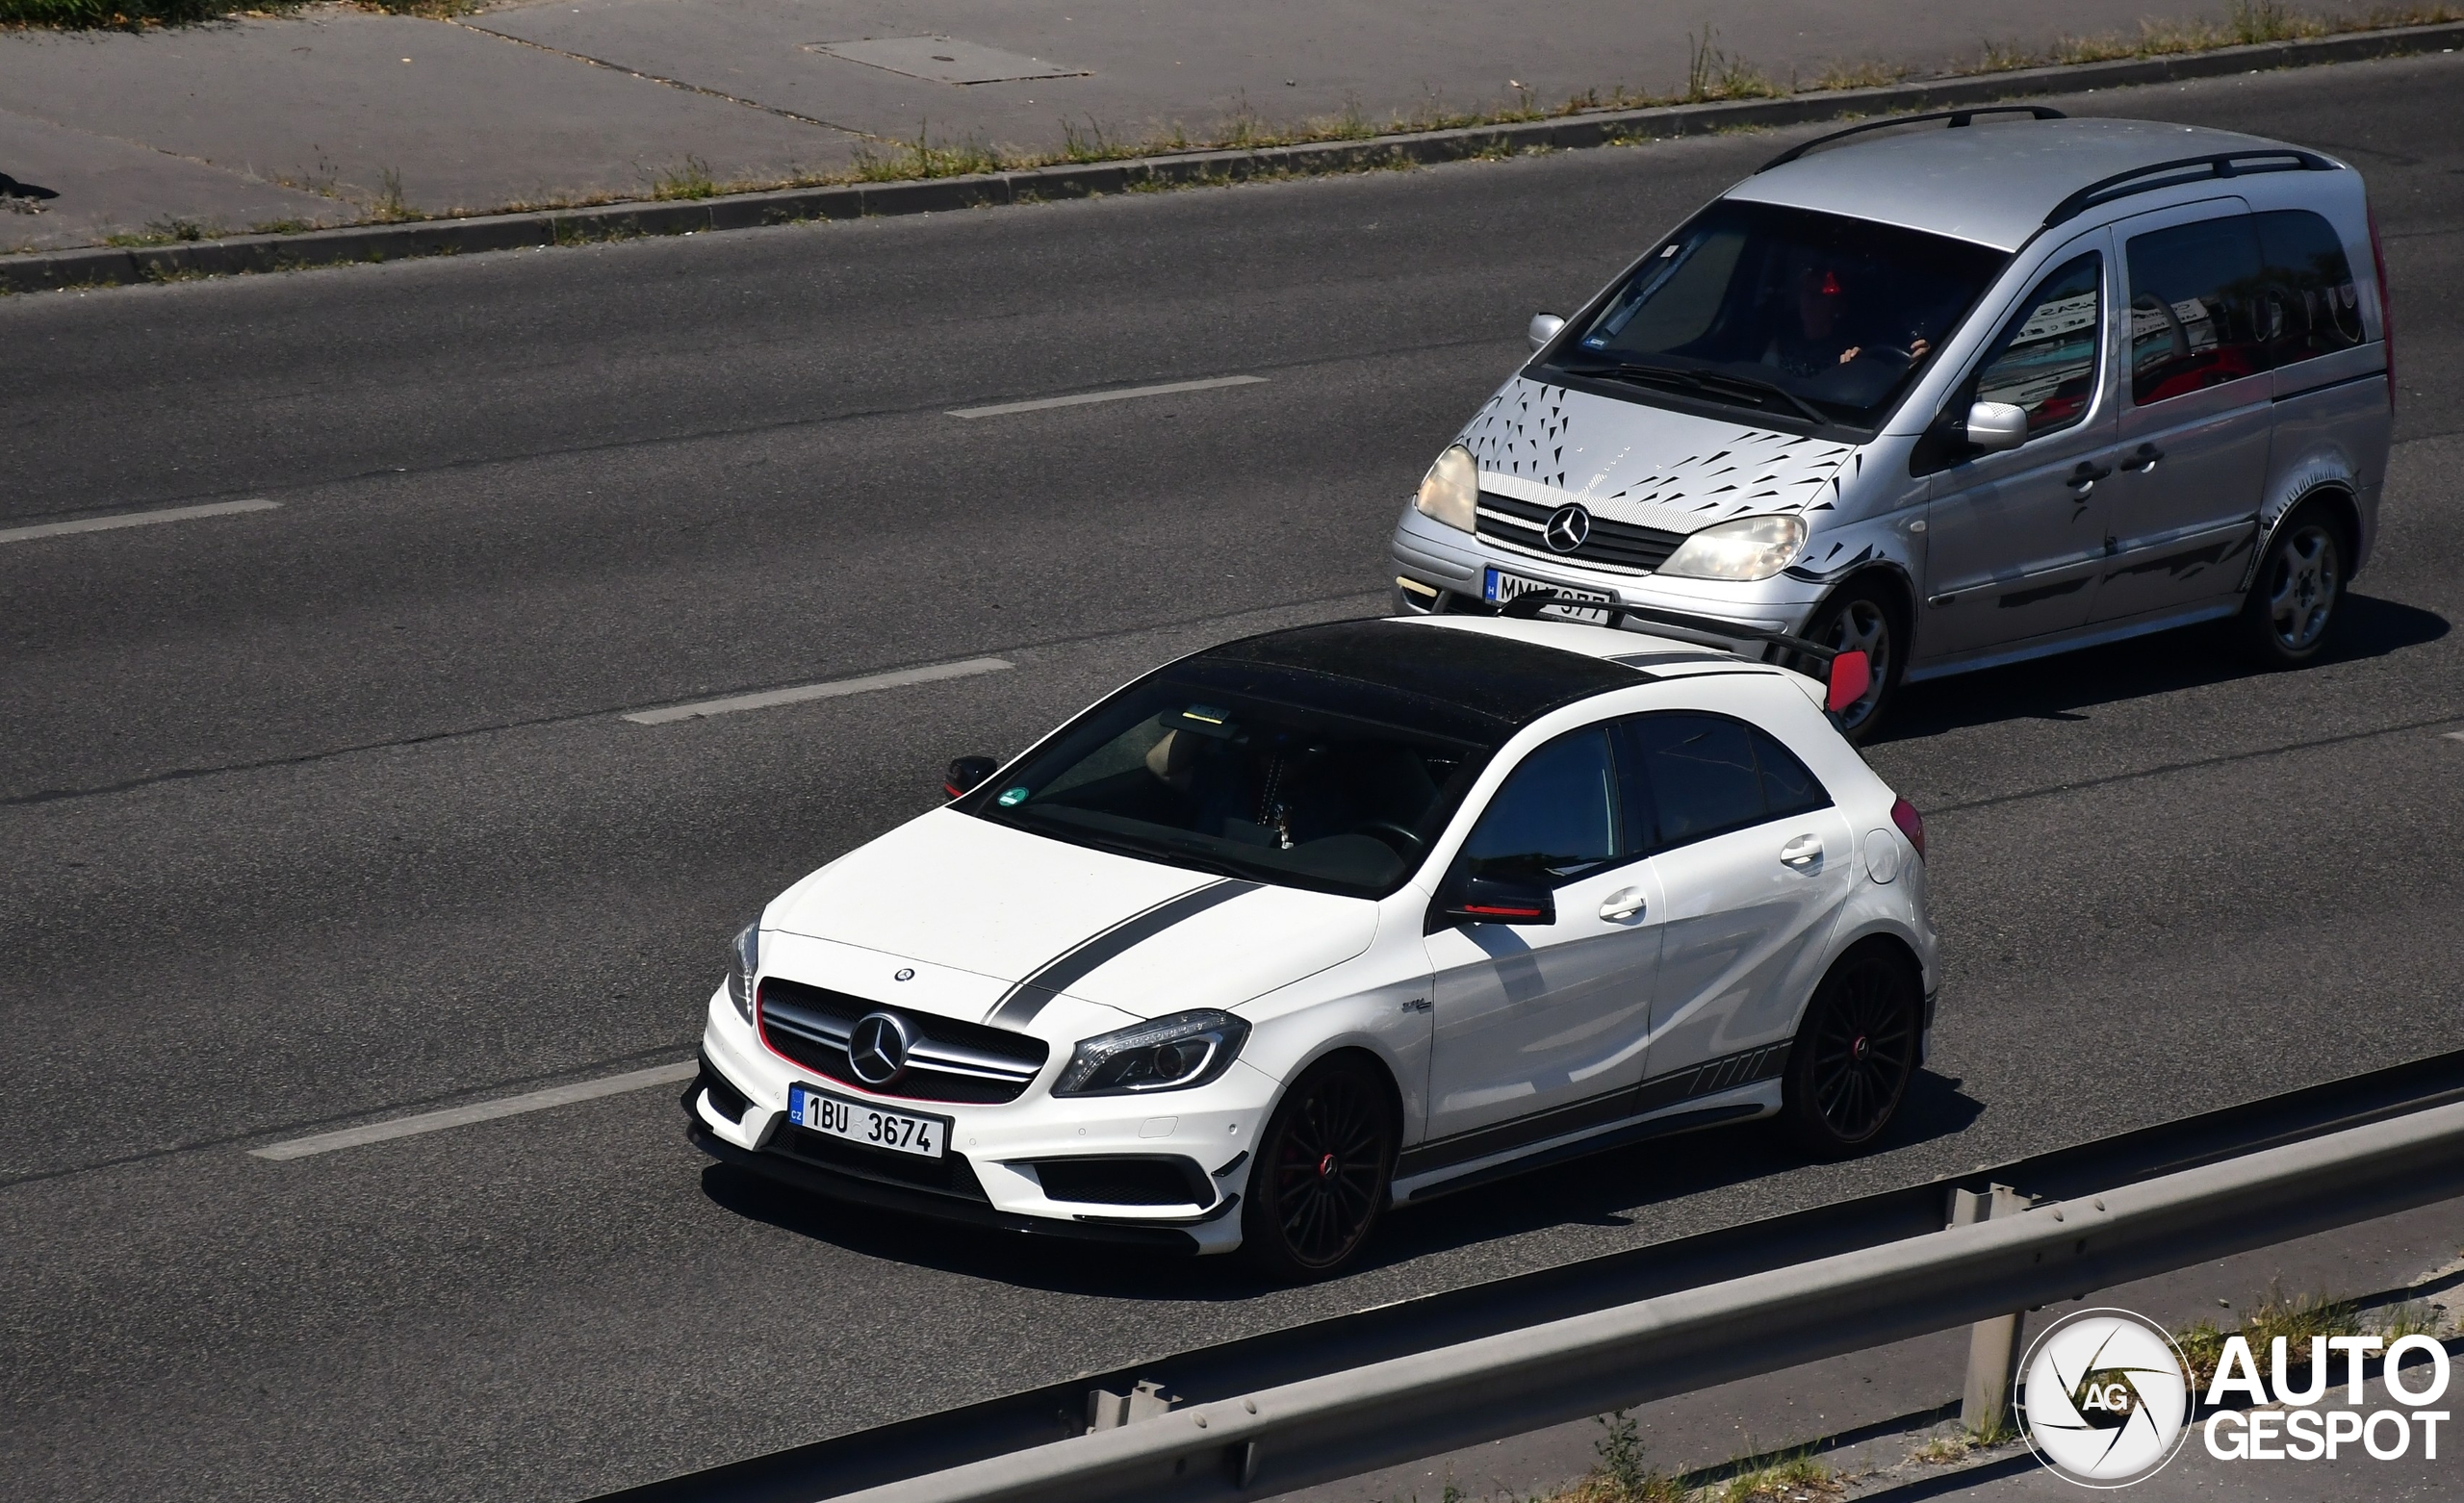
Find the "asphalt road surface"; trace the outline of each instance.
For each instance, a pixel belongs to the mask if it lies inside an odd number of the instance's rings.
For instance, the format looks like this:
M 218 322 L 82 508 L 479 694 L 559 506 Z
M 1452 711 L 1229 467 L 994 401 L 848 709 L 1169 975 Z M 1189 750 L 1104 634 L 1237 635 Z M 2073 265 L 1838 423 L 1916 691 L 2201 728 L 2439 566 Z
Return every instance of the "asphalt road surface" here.
M 2457 471 L 2464 463 L 2464 58 L 2433 58 L 2081 97 L 2069 107 L 2248 128 L 2338 151 L 2370 174 L 2397 290 L 2401 406 L 2380 552 L 2357 585 L 2339 660 L 2301 675 L 2248 675 L 2194 631 L 1924 689 L 1872 761 L 1927 812 L 1948 971 L 1937 1058 L 1894 1147 L 1846 1166 L 1802 1167 L 1753 1130 L 1642 1147 L 1397 1216 L 1357 1276 L 1310 1289 L 1263 1289 L 1235 1268 L 1038 1246 L 830 1210 L 709 1169 L 683 1142 L 671 1085 L 280 1162 L 245 1151 L 295 1135 L 685 1059 L 729 933 L 790 879 L 931 802 L 948 755 L 1003 751 L 1162 656 L 1255 628 L 1377 607 L 1386 533 L 1403 495 L 1467 411 L 1519 357 L 1527 315 L 1575 303 L 1649 238 L 1789 139 L 1770 134 L 1410 172 L 0 302 L 0 528 L 245 499 L 271 509 L 0 543 L 0 1478 L 12 1498 L 573 1498 L 1090 1369 L 1966 1167 L 2451 1047 L 2464 992 L 2464 664 Z M 1011 670 L 713 718 L 640 726 L 625 711 L 988 655 Z M 969 420 L 950 409 L 1231 374 L 1264 382 Z

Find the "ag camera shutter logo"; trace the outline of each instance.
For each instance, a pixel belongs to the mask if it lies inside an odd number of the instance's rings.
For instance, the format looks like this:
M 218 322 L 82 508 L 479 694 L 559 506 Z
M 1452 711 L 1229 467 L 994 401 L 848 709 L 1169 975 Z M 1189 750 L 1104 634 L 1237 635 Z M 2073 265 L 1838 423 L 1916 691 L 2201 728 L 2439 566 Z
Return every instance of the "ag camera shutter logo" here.
M 2065 1480 L 2092 1489 L 2118 1489 L 2151 1477 L 2174 1458 L 2189 1434 L 2194 1395 L 2188 1363 L 2167 1331 L 2141 1316 L 2118 1309 L 2093 1309 L 2071 1313 L 2047 1328 L 2032 1344 L 2023 1366 L 2022 1430 L 2037 1458 Z

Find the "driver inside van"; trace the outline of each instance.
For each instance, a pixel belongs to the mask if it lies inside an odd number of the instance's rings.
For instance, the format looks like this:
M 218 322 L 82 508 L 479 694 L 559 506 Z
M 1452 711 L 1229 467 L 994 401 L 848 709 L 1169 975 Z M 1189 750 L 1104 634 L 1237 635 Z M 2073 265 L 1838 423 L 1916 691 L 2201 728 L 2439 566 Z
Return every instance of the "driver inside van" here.
M 1816 264 L 1803 267 L 1794 277 L 1793 327 L 1786 318 L 1767 347 L 1760 362 L 1801 376 L 1813 376 L 1826 368 L 1847 365 L 1864 351 L 1850 330 L 1852 309 L 1848 287 L 1835 267 Z M 1906 352 L 1910 365 L 1921 361 L 1931 346 L 1928 339 L 1912 339 Z M 1876 353 L 1900 354 L 1899 350 L 1881 351 Z

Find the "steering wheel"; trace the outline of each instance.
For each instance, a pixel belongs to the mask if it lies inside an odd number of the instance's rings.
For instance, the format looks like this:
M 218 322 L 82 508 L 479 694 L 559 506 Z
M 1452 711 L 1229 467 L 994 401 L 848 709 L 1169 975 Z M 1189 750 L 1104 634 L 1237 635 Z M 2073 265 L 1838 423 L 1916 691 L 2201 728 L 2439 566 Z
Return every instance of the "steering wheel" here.
M 1354 832 L 1373 835 L 1395 847 L 1399 854 L 1406 858 L 1418 857 L 1425 849 L 1427 843 L 1420 834 L 1398 822 L 1380 819 L 1366 822 L 1356 827 Z

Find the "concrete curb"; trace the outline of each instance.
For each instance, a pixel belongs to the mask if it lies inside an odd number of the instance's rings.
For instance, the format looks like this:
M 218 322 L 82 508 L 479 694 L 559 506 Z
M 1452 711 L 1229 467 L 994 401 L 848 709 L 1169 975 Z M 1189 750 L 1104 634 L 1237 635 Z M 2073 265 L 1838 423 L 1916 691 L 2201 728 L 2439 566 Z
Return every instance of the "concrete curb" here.
M 2023 97 L 2408 55 L 2464 46 L 2464 21 L 2148 58 L 2044 67 L 1772 98 L 1593 112 L 1536 120 L 1245 150 L 1204 151 L 937 179 L 792 189 L 683 201 L 645 202 L 232 238 L 138 248 L 90 247 L 0 258 L 0 293 L 91 287 L 774 225 L 800 221 L 928 213 L 1088 196 L 1156 188 L 1443 163 L 1540 149 L 1578 149 L 1714 132 L 1971 105 Z

